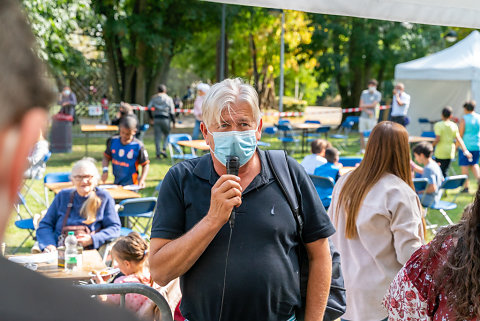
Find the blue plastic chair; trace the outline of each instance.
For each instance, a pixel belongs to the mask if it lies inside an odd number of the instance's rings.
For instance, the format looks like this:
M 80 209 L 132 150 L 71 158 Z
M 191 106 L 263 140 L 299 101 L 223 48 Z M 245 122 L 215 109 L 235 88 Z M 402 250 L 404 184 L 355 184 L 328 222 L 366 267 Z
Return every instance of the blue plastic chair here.
M 354 125 L 359 122 L 359 117 L 355 116 L 348 116 L 342 123 L 338 129 L 336 134 L 331 135 L 330 137 L 336 139 L 342 139 L 345 141 L 344 142 L 337 145 L 340 149 L 344 150 L 348 143 L 349 134 L 352 130 Z
M 35 233 L 35 228 L 33 222 L 33 214 L 29 208 L 25 199 L 20 193 L 17 192 L 18 200 L 14 207 L 17 214 L 14 224 L 18 229 L 27 231 L 28 235 L 24 238 L 20 244 L 13 252 L 14 255 L 23 245 L 26 241 L 30 239 L 34 240 L 35 238 L 34 231 Z M 30 217 L 26 218 L 21 215 L 21 210 L 22 206 L 26 211 Z
M 276 134 L 278 129 L 276 128 L 278 127 L 272 126 L 268 126 L 270 127 L 265 127 L 263 131 L 265 132 L 263 133 L 270 135 L 274 135 Z
M 317 191 L 317 192 L 321 199 L 322 203 L 326 210 L 330 206 L 333 190 L 333 188 L 335 184 L 334 180 L 330 177 L 325 177 L 317 176 L 309 174 L 309 176 L 313 183 Z
M 148 130 L 150 126 L 149 124 L 143 124 L 140 128 L 139 130 L 138 137 L 139 140 L 143 141 L 145 134 Z
M 51 183 L 52 183 L 70 182 L 70 172 L 62 172 L 58 173 L 49 173 L 45 175 L 44 180 L 44 184 Z M 45 200 L 45 204 L 48 206 L 50 204 L 48 196 L 48 190 L 46 186 L 44 186 Z
M 431 131 L 425 131 L 421 133 L 421 137 L 435 138 L 436 137 L 435 132 Z
M 192 137 L 188 134 L 170 134 L 167 139 L 169 147 L 170 156 L 172 161 L 172 166 L 178 160 L 184 160 L 196 158 L 195 149 L 190 147 L 191 151 L 191 152 L 186 154 L 183 152 L 183 148 L 177 143 L 180 141 L 191 141 Z
M 278 124 L 279 125 L 290 124 L 290 120 L 286 119 L 279 119 Z
M 444 191 L 457 189 L 463 186 L 468 177 L 467 175 L 458 175 L 454 176 L 450 176 L 446 177 L 442 184 L 439 188 L 439 193 L 443 193 Z M 455 203 L 457 196 L 458 198 L 459 193 L 456 193 L 454 199 L 450 202 L 441 200 L 436 202 L 429 207 L 432 209 L 439 210 L 446 220 L 450 225 L 454 224 L 450 217 L 448 216 L 447 211 L 452 210 L 457 208 L 457 204 Z
M 343 166 L 350 167 L 354 167 L 362 161 L 362 158 L 358 157 L 340 157 L 339 160 L 339 164 L 340 162 Z
M 283 145 L 283 149 L 287 151 L 288 154 L 288 144 L 295 144 L 299 142 L 299 139 L 298 139 L 294 137 L 292 128 L 290 124 L 288 123 L 284 123 L 282 124 L 278 124 L 277 127 L 280 132 L 282 132 L 282 136 L 278 137 L 277 138 L 281 141 Z
M 127 227 L 123 227 L 121 230 L 121 235 L 124 236 L 129 234 L 138 224 L 141 228 L 137 228 L 142 236 L 143 237 L 147 237 L 147 232 L 151 222 L 156 206 L 156 197 L 146 197 L 144 198 L 128 199 L 120 202 L 118 212 L 119 217 L 125 217 L 127 222 Z M 147 222 L 144 224 L 141 223 L 140 219 L 147 219 Z
M 423 125 L 424 124 L 429 124 L 432 132 L 434 127 L 434 122 L 429 120 L 428 118 L 420 118 L 419 117 L 418 122 Z

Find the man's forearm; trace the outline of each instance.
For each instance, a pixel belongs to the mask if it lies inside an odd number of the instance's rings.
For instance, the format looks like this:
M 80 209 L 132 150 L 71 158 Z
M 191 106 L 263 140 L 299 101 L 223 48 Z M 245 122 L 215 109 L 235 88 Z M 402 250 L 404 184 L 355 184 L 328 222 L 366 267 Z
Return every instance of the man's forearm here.
M 186 273 L 193 265 L 203 253 L 221 228 L 218 224 L 205 217 L 196 225 L 192 229 L 182 236 L 169 242 L 158 248 L 158 244 L 165 240 L 152 238 L 151 244 L 152 252 L 150 258 L 150 268 L 153 280 L 163 286 L 172 280 Z
M 305 321 L 322 321 L 327 303 L 330 289 L 332 270 L 332 264 L 328 241 L 327 239 L 322 239 L 315 242 L 315 255 L 311 255 L 309 251 L 309 276 L 307 288 L 306 308 L 305 315 Z

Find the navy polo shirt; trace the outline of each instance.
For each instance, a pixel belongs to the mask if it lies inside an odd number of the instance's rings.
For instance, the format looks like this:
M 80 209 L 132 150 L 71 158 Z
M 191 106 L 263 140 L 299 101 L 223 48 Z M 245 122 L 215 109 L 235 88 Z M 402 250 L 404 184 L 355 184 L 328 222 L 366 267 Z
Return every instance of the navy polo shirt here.
M 227 269 L 226 286 L 222 320 L 269 320 L 273 321 L 286 320 L 294 313 L 294 309 L 300 305 L 300 291 L 296 247 L 298 243 L 296 224 L 287 201 L 268 166 L 264 151 L 257 150 L 261 161 L 261 171 L 244 191 L 242 195 L 242 205 L 236 209 L 236 219 L 233 231 Z M 153 220 L 151 238 L 174 239 L 180 237 L 194 226 L 207 214 L 210 204 L 211 189 L 220 176 L 214 170 L 212 157 L 208 154 L 198 158 L 182 162 L 172 167 L 166 175 L 159 193 L 157 209 Z M 228 222 L 218 233 L 191 269 L 181 277 L 182 300 L 181 309 L 183 315 L 190 321 L 210 321 L 219 319 L 225 263 L 230 228 Z M 294 183 L 299 187 L 301 194 L 300 204 L 305 217 L 303 238 L 307 243 L 331 236 L 335 231 L 324 209 L 313 184 L 303 168 L 292 157 L 288 161 L 294 177 Z

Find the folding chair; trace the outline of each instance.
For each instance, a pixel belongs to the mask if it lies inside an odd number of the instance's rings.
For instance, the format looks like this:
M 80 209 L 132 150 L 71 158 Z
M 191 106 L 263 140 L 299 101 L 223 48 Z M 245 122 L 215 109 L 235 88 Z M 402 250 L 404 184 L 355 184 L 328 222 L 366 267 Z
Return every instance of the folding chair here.
M 276 128 L 278 127 L 272 126 L 268 126 L 270 127 L 265 127 L 263 131 L 265 135 L 266 134 L 271 135 L 271 136 L 276 135 L 278 129 Z
M 425 178 L 414 178 L 413 181 L 415 191 L 417 194 L 422 191 L 426 191 L 428 184 L 428 180 Z M 437 234 L 436 233 L 435 229 L 439 226 L 438 225 L 430 223 L 427 218 L 427 208 L 424 208 L 424 217 L 427 225 L 426 227 L 427 231 L 428 229 L 432 230 L 432 234 Z M 420 199 L 423 208 L 423 200 L 426 194 L 422 194 L 422 196 Z
M 153 192 L 152 197 L 153 197 L 157 198 L 162 184 L 163 183 L 163 179 L 162 181 L 161 179 L 155 188 Z
M 339 160 L 339 164 L 340 162 L 343 166 L 350 167 L 356 167 L 362 160 L 362 158 L 360 157 L 340 157 Z
M 42 205 L 47 206 L 47 205 L 40 195 L 32 189 L 34 182 L 43 179 L 44 166 L 52 155 L 49 151 L 43 158 L 43 159 L 30 167 L 28 171 L 28 175 L 25 179 L 25 182 L 23 186 L 24 191 L 22 196 L 25 198 L 30 194 L 36 201 Z
M 423 125 L 424 124 L 429 124 L 431 128 L 431 131 L 433 131 L 433 128 L 434 122 L 432 122 L 427 118 L 420 118 L 419 117 L 418 122 Z
M 28 235 L 24 238 L 20 244 L 13 252 L 14 255 L 23 245 L 26 241 L 30 239 L 35 240 L 34 231 L 35 233 L 35 227 L 33 221 L 34 216 L 27 204 L 25 199 L 21 193 L 17 193 L 18 196 L 18 200 L 14 207 L 17 214 L 16 221 L 15 219 L 14 225 L 19 229 L 28 231 Z M 24 208 L 30 217 L 28 218 L 24 218 L 21 213 L 21 208 Z
M 149 128 L 151 126 L 148 124 L 143 124 L 140 128 L 139 132 L 137 136 L 139 137 L 137 137 L 140 141 L 144 142 L 143 141 L 145 134 Z
M 191 151 L 189 154 L 185 154 L 182 147 L 177 143 L 180 141 L 187 141 L 185 140 L 191 141 L 192 137 L 188 134 L 170 134 L 167 139 L 169 147 L 169 151 L 172 162 L 172 165 L 175 164 L 176 160 L 184 160 L 196 158 L 195 149 L 191 147 Z
M 442 184 L 439 188 L 439 193 L 447 192 L 445 191 L 449 190 L 453 190 L 459 188 L 463 186 L 468 177 L 467 175 L 457 175 L 455 176 L 450 176 L 446 177 Z M 459 193 L 457 192 L 452 202 L 444 201 L 441 200 L 436 202 L 429 207 L 432 209 L 439 210 L 446 220 L 450 225 L 454 224 L 450 217 L 448 216 L 447 211 L 452 210 L 457 208 L 457 204 L 455 203 L 457 196 L 458 198 Z
M 421 133 L 421 137 L 435 138 L 436 136 L 435 132 L 433 131 L 424 131 Z
M 120 235 L 123 236 L 127 235 L 132 232 L 136 225 L 139 225 L 143 230 L 136 228 L 139 230 L 142 237 L 146 238 L 148 237 L 147 232 L 153 217 L 154 212 L 156 205 L 156 197 L 146 197 L 144 198 L 128 199 L 120 202 L 118 211 L 119 217 L 126 217 L 127 219 L 128 227 L 122 227 Z M 147 222 L 143 225 L 139 220 L 147 218 Z
M 342 150 L 344 150 L 348 144 L 349 133 L 351 132 L 356 122 L 358 123 L 358 117 L 352 116 L 348 116 L 342 123 L 338 129 L 336 134 L 331 135 L 330 137 L 336 139 L 342 139 L 344 143 L 339 143 L 337 146 Z
M 317 176 L 309 174 L 309 176 L 313 183 L 315 187 L 325 209 L 326 209 L 330 206 L 333 190 L 333 188 L 335 184 L 334 180 L 330 177 L 325 177 Z
M 282 136 L 276 137 L 281 141 L 283 145 L 283 149 L 288 152 L 288 144 L 292 144 L 293 143 L 295 144 L 299 142 L 299 139 L 295 138 L 293 132 L 292 128 L 288 120 L 288 124 L 287 122 L 283 122 L 283 124 L 278 123 L 277 127 L 280 132 L 282 132 Z
M 44 184 L 53 183 L 70 182 L 70 173 L 68 172 L 62 172 L 60 173 L 50 173 L 45 175 L 44 180 Z M 45 201 L 45 203 L 48 207 L 50 203 L 49 201 L 48 194 L 48 188 L 44 185 Z

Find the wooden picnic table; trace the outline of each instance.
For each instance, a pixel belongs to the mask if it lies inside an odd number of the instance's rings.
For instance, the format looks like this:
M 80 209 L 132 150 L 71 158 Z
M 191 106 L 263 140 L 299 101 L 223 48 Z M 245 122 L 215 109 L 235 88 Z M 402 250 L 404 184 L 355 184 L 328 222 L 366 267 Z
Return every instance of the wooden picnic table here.
M 409 136 L 409 143 L 412 144 L 426 141 L 427 142 L 434 142 L 435 138 L 430 137 L 414 136 Z
M 91 272 L 95 270 L 96 271 L 101 271 L 107 268 L 100 255 L 97 250 L 84 250 L 82 257 L 82 267 L 74 271 L 66 272 L 63 267 L 59 267 L 57 261 L 49 263 L 36 263 L 37 267 L 36 271 L 46 276 L 51 278 L 55 278 L 64 279 L 72 281 L 86 281 L 92 278 Z M 37 254 L 27 254 L 27 256 L 31 256 L 32 258 Z
M 206 151 L 209 150 L 209 146 L 207 145 L 205 140 L 186 140 L 182 141 L 178 141 L 177 144 L 179 145 L 193 148 Z
M 293 130 L 302 130 L 302 153 L 304 153 L 304 151 L 306 143 L 306 138 L 310 130 L 316 130 L 319 128 L 324 127 L 323 125 L 314 123 L 291 123 L 291 126 Z
M 344 167 L 340 168 L 339 172 L 340 176 L 342 176 L 354 170 L 355 168 L 356 170 L 356 167 L 348 166 L 342 166 Z
M 85 144 L 85 152 L 88 157 L 88 148 L 89 134 L 93 132 L 93 133 L 104 132 L 118 132 L 119 129 L 118 126 L 110 125 L 103 125 L 100 124 L 96 125 L 81 125 L 81 133 L 85 133 L 86 137 Z
M 122 186 L 116 185 L 114 188 L 106 188 L 105 190 L 111 195 L 114 200 L 119 201 L 126 199 L 136 198 L 140 198 L 142 196 L 135 191 L 124 189 Z M 46 183 L 45 186 L 50 190 L 56 194 L 58 194 L 61 190 L 73 187 L 73 182 L 62 182 L 60 183 Z M 100 189 L 103 185 L 99 185 Z

